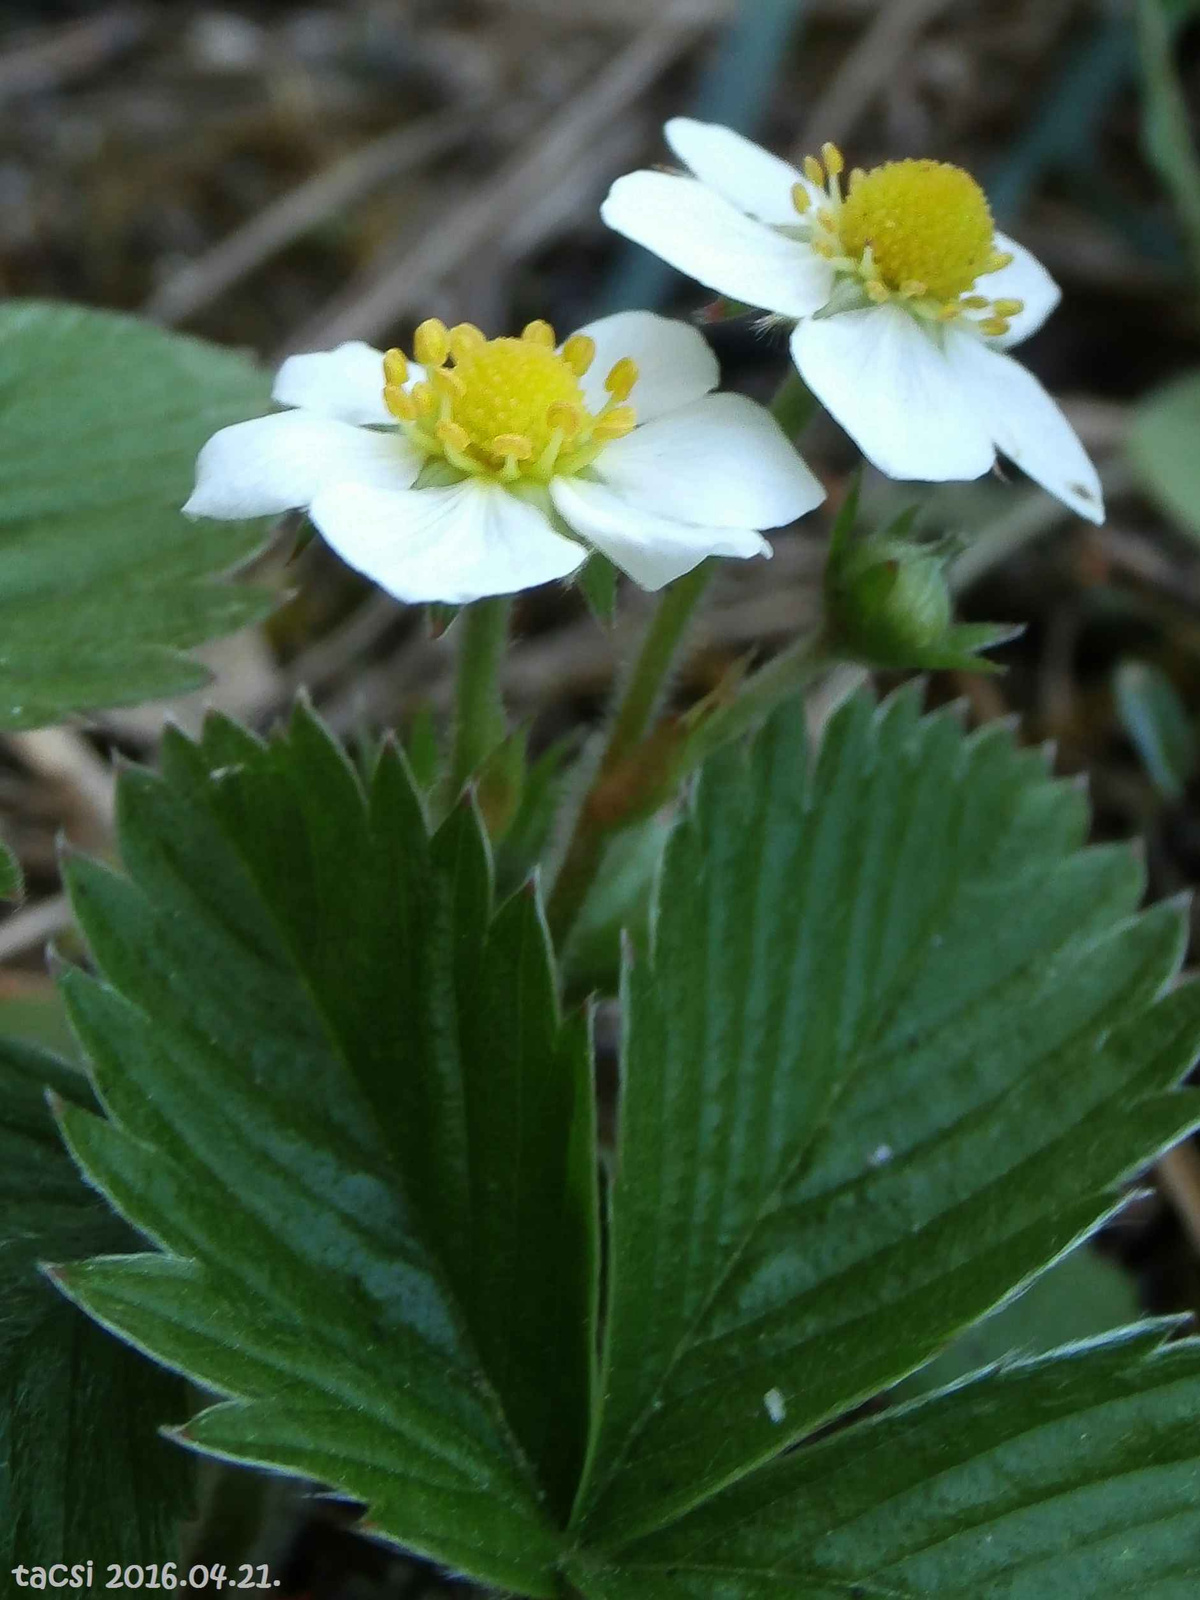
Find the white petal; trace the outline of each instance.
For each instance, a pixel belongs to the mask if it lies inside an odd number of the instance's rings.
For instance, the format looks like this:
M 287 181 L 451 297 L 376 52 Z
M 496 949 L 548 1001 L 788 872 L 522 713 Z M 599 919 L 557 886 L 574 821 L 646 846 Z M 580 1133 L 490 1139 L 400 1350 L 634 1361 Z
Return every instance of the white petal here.
M 383 353 L 360 341 L 349 341 L 330 351 L 294 355 L 285 360 L 276 377 L 272 397 L 279 404 L 303 409 L 316 414 L 358 424 L 396 424 L 383 402 Z
M 1083 517 L 1100 524 L 1104 519 L 1102 489 L 1096 470 L 1063 413 L 1037 380 L 1013 358 L 992 349 L 973 335 L 957 332 L 947 341 L 947 355 L 999 449 L 1033 479 Z
M 609 226 L 653 252 L 706 287 L 747 304 L 792 317 L 805 317 L 825 304 L 832 289 L 832 268 L 803 242 L 790 239 L 746 215 L 716 193 L 693 179 L 642 170 L 618 179 L 601 207 L 601 216 Z
M 371 432 L 345 423 L 298 410 L 259 418 L 222 429 L 205 444 L 198 457 L 196 487 L 183 509 L 187 514 L 229 519 L 271 514 L 306 506 L 325 486 L 349 481 L 381 487 L 408 488 L 420 471 L 421 459 L 402 435 Z
M 604 388 L 604 379 L 618 360 L 627 355 L 637 363 L 639 375 L 630 399 L 640 420 L 644 421 L 685 404 L 711 391 L 719 381 L 719 363 L 700 332 L 691 325 L 646 311 L 636 310 L 617 313 L 589 324 L 578 331 L 595 340 L 596 356 L 581 382 L 590 409 L 598 410 L 609 398 Z
M 555 478 L 549 488 L 555 506 L 565 521 L 645 589 L 655 590 L 691 570 L 709 555 L 745 557 L 772 554 L 770 545 L 758 532 L 743 528 L 700 527 L 657 516 L 631 504 L 604 485 L 579 478 Z
M 450 487 L 389 491 L 355 485 L 332 487 L 316 499 L 309 511 L 313 522 L 339 556 L 397 598 L 410 603 L 438 601 L 456 604 L 536 586 L 566 576 L 582 563 L 587 551 L 554 531 L 545 513 L 493 483 L 470 479 Z
M 1031 336 L 1044 322 L 1060 301 L 1062 293 L 1055 281 L 1033 254 L 1008 236 L 998 233 L 995 237 L 996 249 L 1013 255 L 1012 263 L 997 272 L 981 276 L 973 290 L 992 299 L 1016 299 L 1024 302 L 1022 311 L 1010 319 L 1009 333 L 989 342 L 1001 348 L 1008 348 Z
M 594 474 L 629 502 L 657 514 L 688 523 L 756 529 L 781 526 L 805 514 L 824 499 L 824 491 L 768 411 L 740 394 L 717 394 L 704 397 L 609 444 L 593 465 Z
M 800 221 L 791 197 L 792 187 L 799 182 L 813 195 L 813 186 L 790 164 L 741 135 L 723 126 L 680 117 L 667 121 L 664 134 L 672 150 L 701 182 L 713 189 L 739 209 L 770 224 L 793 225 Z
M 993 465 L 994 453 L 989 432 L 948 363 L 941 343 L 942 329 L 933 330 L 896 305 L 883 305 L 800 323 L 792 335 L 792 353 L 802 378 L 874 465 L 892 478 L 937 481 L 977 478 Z

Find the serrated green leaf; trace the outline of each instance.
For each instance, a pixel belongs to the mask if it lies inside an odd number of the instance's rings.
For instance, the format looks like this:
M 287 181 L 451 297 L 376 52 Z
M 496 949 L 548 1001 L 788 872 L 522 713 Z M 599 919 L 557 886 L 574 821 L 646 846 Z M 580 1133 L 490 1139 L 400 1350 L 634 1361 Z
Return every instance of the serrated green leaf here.
M 1200 429 L 1200 373 L 1191 373 L 1142 398 L 1136 405 L 1127 445 L 1131 464 L 1142 485 L 1182 530 L 1200 539 L 1200 459 L 1195 448 Z
M 891 1397 L 905 1399 L 933 1392 L 996 1361 L 1009 1361 L 1045 1354 L 1064 1344 L 1110 1334 L 1136 1320 L 1140 1311 L 1133 1277 L 1097 1250 L 1085 1245 L 1069 1253 L 1039 1277 L 1022 1293 L 963 1334 L 944 1351 L 902 1383 Z
M 156 1430 L 184 1413 L 183 1385 L 89 1322 L 61 1298 L 38 1272 L 38 1264 L 83 1252 L 128 1249 L 135 1236 L 81 1181 L 56 1132 L 42 1092 L 46 1082 L 81 1105 L 95 1105 L 87 1080 L 66 1061 L 34 1045 L 6 1037 L 0 1040 L 0 1571 L 18 1564 L 79 1560 L 160 1563 L 178 1555 L 177 1523 L 188 1507 L 192 1474 L 185 1459 L 162 1442 Z
M 72 971 L 62 983 L 110 1120 L 65 1108 L 62 1125 L 84 1172 L 163 1253 L 79 1264 L 61 1274 L 62 1286 L 101 1322 L 228 1399 L 193 1420 L 178 1435 L 205 1451 L 304 1475 L 367 1502 L 371 1529 L 488 1582 L 547 1596 L 589 1423 L 595 1313 L 595 1157 L 586 1019 L 558 1020 L 547 937 L 536 897 L 523 893 L 491 915 L 490 858 L 476 809 L 462 802 L 430 841 L 418 796 L 399 751 L 385 746 L 365 795 L 343 753 L 303 707 L 286 733 L 265 746 L 224 718 L 210 718 L 198 746 L 173 731 L 164 743 L 162 779 L 134 770 L 120 780 L 118 825 L 127 878 L 81 859 L 67 869 L 74 904 L 106 983 Z
M 832 719 L 814 770 L 809 770 L 799 706 L 778 711 L 748 755 L 728 751 L 712 761 L 666 852 L 652 954 L 628 971 L 619 1171 L 614 1190 L 612 1286 L 599 1427 L 576 1516 L 583 1539 L 608 1546 L 667 1523 L 814 1428 L 899 1379 L 1090 1230 L 1114 1206 L 1119 1182 L 1200 1119 L 1195 1097 L 1175 1091 L 1200 1046 L 1200 986 L 1161 995 L 1180 963 L 1183 930 L 1178 906 L 1136 914 L 1144 883 L 1137 855 L 1124 847 L 1083 849 L 1087 808 L 1076 786 L 1051 781 L 1038 754 L 1019 750 L 1003 728 L 966 735 L 950 712 L 921 718 L 911 689 L 878 710 L 860 695 Z M 776 1392 L 788 1420 L 772 1422 L 762 1398 Z
M 0 728 L 23 728 L 60 720 L 71 713 L 194 690 L 208 680 L 207 671 L 179 652 L 262 618 L 273 597 L 258 589 L 213 580 L 245 561 L 263 542 L 263 524 L 189 521 L 179 510 L 191 490 L 196 453 L 215 429 L 267 410 L 270 379 L 243 356 L 115 314 L 53 304 L 13 301 L 0 310 Z
M 1166 799 L 1177 800 L 1195 771 L 1200 754 L 1196 733 L 1181 697 L 1166 674 L 1152 664 L 1131 659 L 1120 662 L 1114 675 L 1114 696 L 1120 720 L 1156 788 Z
M 611 1565 L 579 1560 L 571 1574 L 586 1594 L 600 1600 L 923 1600 L 1110 1600 L 1122 1595 L 1191 1600 L 1200 1574 L 1200 1342 L 1192 1340 L 1157 1349 L 1164 1327 L 1149 1324 L 1036 1360 L 977 1375 L 974 1381 L 851 1427 L 768 1466 L 675 1525 L 623 1549 Z

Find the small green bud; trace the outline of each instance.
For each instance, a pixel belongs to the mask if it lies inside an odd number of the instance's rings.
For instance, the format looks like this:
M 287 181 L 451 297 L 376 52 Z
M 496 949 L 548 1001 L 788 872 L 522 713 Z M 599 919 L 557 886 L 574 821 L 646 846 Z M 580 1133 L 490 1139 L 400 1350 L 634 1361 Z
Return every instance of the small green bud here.
M 885 667 L 919 666 L 926 653 L 941 646 L 951 627 L 953 610 L 943 557 L 923 547 L 885 536 L 861 540 L 841 561 L 831 561 L 826 580 L 828 619 L 834 640 L 844 650 L 868 664 Z

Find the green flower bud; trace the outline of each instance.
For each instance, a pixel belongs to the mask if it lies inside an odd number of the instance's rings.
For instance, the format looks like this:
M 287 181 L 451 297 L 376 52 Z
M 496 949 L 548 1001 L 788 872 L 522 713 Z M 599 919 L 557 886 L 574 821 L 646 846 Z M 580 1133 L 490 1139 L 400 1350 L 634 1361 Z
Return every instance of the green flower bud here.
M 863 662 L 880 667 L 922 666 L 924 657 L 944 642 L 951 627 L 953 610 L 943 557 L 924 547 L 885 535 L 860 541 L 839 560 L 831 560 L 826 579 L 827 619 L 836 645 Z

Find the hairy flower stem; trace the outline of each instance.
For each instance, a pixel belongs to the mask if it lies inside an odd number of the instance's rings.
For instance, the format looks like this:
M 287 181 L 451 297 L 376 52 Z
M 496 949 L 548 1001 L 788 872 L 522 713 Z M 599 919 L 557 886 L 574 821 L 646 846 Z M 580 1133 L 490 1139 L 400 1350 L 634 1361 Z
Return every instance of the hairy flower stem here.
M 632 759 L 650 729 L 681 642 L 717 567 L 711 558 L 666 588 L 645 636 L 610 725 L 606 743 L 580 808 L 547 903 L 547 916 L 554 940 L 563 948 L 597 876 L 610 839 L 628 819 L 613 819 L 605 799 L 614 773 Z M 790 437 L 794 438 L 815 410 L 815 400 L 793 369 L 778 389 L 770 410 Z
M 512 603 L 508 596 L 480 600 L 466 607 L 459 623 L 460 633 L 456 688 L 454 740 L 450 790 L 455 797 L 478 771 L 483 762 L 504 736 L 505 723 L 500 684 L 502 664 Z

